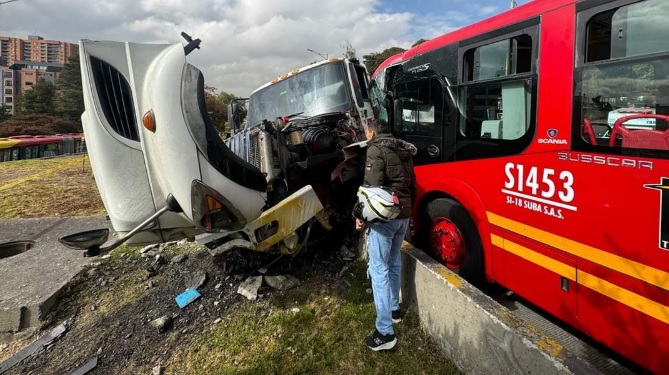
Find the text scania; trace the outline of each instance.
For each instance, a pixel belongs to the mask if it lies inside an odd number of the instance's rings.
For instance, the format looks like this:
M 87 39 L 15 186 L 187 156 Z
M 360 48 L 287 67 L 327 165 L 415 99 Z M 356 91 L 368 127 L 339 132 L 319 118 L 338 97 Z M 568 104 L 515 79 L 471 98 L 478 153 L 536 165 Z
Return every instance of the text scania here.
M 567 145 L 567 140 L 565 139 L 553 139 L 545 138 L 541 138 L 537 140 L 539 144 L 554 144 Z
M 563 219 L 563 210 L 577 211 L 577 207 L 568 204 L 573 201 L 575 196 L 573 174 L 569 171 L 563 171 L 557 172 L 553 169 L 530 166 L 510 162 L 505 165 L 506 179 L 502 191 L 506 196 L 506 203 L 514 205 L 552 217 Z

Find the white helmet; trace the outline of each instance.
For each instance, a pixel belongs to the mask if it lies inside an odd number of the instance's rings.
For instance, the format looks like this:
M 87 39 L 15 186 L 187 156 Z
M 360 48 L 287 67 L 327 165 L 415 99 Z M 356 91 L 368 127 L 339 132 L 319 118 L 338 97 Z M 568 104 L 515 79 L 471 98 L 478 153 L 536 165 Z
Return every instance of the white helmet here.
M 379 220 L 385 222 L 395 219 L 399 214 L 401 210 L 398 197 L 389 189 L 385 187 L 374 187 L 367 185 L 363 185 L 359 187 L 357 194 L 360 212 L 358 213 L 361 219 L 371 223 Z

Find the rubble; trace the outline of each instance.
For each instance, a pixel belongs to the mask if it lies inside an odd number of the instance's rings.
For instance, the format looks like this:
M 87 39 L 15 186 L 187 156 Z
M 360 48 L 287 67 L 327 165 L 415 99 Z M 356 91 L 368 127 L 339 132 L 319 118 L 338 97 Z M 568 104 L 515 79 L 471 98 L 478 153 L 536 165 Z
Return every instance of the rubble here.
M 185 254 L 180 254 L 178 255 L 177 255 L 171 259 L 171 263 L 176 264 L 181 263 L 187 259 L 189 257 Z
M 251 277 L 247 279 L 239 285 L 237 292 L 245 297 L 250 300 L 256 300 L 258 295 L 258 291 L 262 283 L 262 276 L 254 276 L 256 277 Z
M 150 250 L 151 250 L 155 249 L 159 247 L 159 244 L 154 244 L 146 246 L 139 250 L 140 254 L 143 254 Z
M 167 331 L 170 327 L 172 322 L 172 317 L 170 316 L 165 315 L 150 322 L 151 325 L 157 329 L 159 333 L 163 333 Z
M 263 277 L 266 284 L 275 289 L 282 290 L 288 290 L 300 285 L 300 280 L 292 275 L 280 275 L 276 276 L 265 276 Z
M 74 372 L 70 375 L 83 375 L 87 374 L 96 368 L 98 364 L 98 357 L 94 357 L 83 365 L 83 366 L 79 368 Z
M 186 277 L 185 284 L 186 288 L 198 289 L 202 287 L 206 282 L 208 280 L 208 276 L 206 272 L 198 271 L 193 272 L 189 272 Z

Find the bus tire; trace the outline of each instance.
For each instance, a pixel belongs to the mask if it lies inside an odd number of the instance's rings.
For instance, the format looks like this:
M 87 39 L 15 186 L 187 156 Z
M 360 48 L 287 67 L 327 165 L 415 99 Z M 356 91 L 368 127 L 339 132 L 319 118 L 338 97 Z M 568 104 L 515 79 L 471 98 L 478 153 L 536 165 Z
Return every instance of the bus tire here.
M 483 250 L 479 234 L 476 226 L 465 208 L 456 201 L 448 198 L 439 198 L 430 202 L 423 211 L 421 241 L 424 247 L 442 264 L 474 285 L 481 285 L 484 281 L 484 263 Z

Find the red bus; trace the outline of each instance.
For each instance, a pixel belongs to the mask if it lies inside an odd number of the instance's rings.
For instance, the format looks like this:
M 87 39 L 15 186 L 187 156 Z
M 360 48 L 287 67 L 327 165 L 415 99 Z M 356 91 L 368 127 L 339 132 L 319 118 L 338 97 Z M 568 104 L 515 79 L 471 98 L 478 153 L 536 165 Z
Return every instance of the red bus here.
M 0 138 L 0 162 L 58 156 L 64 154 L 70 154 L 83 152 L 82 134 L 78 133 L 67 134 L 45 135 L 24 135 L 12 136 L 5 138 Z
M 414 212 L 414 241 L 471 282 L 497 283 L 652 372 L 659 373 L 669 368 L 669 131 L 669 21 L 669 0 L 537 0 L 423 43 L 386 60 L 374 73 L 371 87 L 383 118 L 387 119 L 395 136 L 414 143 L 420 151 L 415 157 L 418 192 Z

